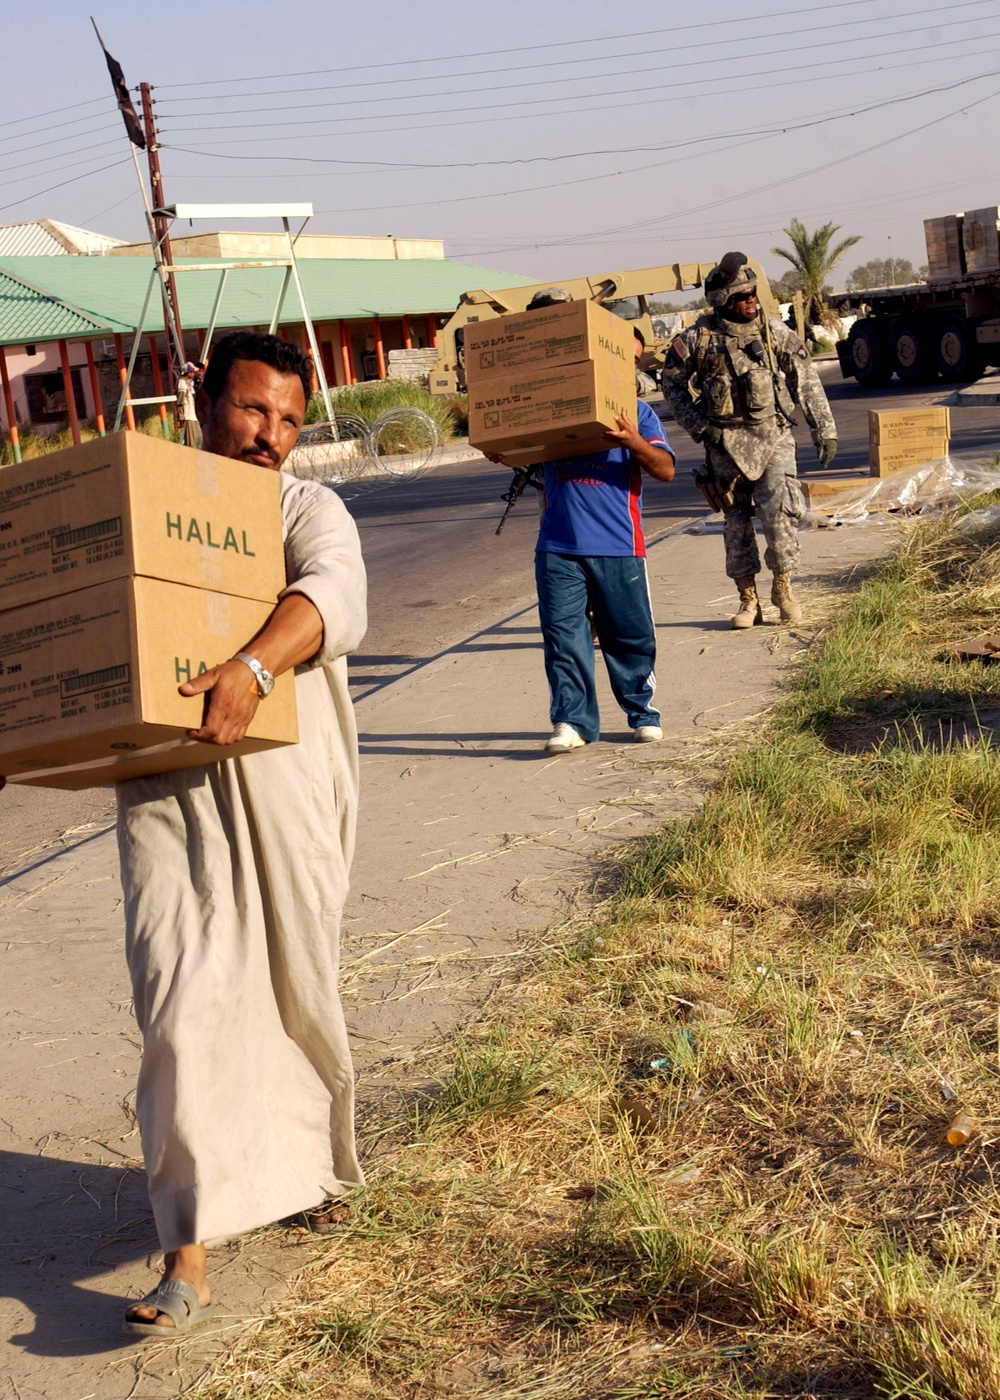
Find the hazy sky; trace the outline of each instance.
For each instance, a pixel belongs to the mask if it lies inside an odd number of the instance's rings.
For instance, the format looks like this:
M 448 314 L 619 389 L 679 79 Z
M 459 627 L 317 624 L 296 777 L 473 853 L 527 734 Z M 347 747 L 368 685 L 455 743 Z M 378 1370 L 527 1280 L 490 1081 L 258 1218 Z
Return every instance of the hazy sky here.
M 1000 201 L 995 135 L 1000 117 L 1000 0 L 858 0 L 805 4 L 789 0 L 720 0 L 629 7 L 609 0 L 432 0 L 345 4 L 340 0 L 204 0 L 199 6 L 92 0 L 97 24 L 130 84 L 154 83 L 168 200 L 312 201 L 318 213 L 309 231 L 444 238 L 449 257 L 545 279 L 677 261 L 712 261 L 733 245 L 762 260 L 775 276 L 786 266 L 769 252 L 793 215 L 811 226 L 831 219 L 865 240 L 847 253 L 843 269 L 888 253 L 924 262 L 922 218 Z M 4 79 L 0 92 L 0 223 L 49 216 L 135 241 L 145 233 L 125 135 L 85 4 L 46 0 L 4 10 Z

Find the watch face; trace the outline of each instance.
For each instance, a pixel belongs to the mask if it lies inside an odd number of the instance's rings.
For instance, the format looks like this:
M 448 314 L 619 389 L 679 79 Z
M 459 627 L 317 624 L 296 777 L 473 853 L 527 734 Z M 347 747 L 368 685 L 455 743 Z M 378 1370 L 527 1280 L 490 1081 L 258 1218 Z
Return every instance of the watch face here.
M 270 694 L 273 689 L 275 682 L 274 676 L 267 670 L 261 668 L 258 677 L 258 686 L 261 696 L 265 697 Z

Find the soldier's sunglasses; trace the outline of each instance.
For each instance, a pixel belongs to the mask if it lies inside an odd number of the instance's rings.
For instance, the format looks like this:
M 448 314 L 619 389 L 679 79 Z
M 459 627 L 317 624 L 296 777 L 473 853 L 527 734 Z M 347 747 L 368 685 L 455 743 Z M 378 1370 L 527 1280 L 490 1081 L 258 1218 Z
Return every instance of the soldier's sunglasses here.
M 731 295 L 729 299 L 732 302 L 744 302 L 757 298 L 756 288 L 748 291 Z

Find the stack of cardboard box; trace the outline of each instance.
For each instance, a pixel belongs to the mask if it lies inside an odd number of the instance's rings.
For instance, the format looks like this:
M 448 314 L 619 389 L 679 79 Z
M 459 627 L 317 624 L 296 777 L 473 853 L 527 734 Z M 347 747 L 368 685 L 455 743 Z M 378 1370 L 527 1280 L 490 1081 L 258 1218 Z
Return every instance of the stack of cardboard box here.
M 965 212 L 963 224 L 963 244 L 966 268 L 970 272 L 994 271 L 1000 269 L 1000 210 L 997 205 Z
M 950 436 L 950 415 L 947 407 L 894 411 L 869 410 L 870 473 L 875 477 L 880 477 L 948 455 Z
M 36 785 L 74 789 L 205 763 L 298 740 L 292 674 L 280 677 L 271 695 L 259 707 L 246 740 L 224 749 L 191 741 L 185 735 L 202 724 L 204 697 L 182 697 L 177 687 L 242 649 L 267 620 L 285 580 L 278 473 L 132 433 L 122 433 L 0 470 L 0 775 Z
M 964 214 L 958 213 L 924 220 L 925 240 L 930 278 L 961 278 L 965 273 Z
M 515 466 L 608 450 L 603 431 L 615 427 L 616 416 L 625 412 L 634 423 L 637 414 L 633 326 L 592 301 L 576 301 L 467 324 L 464 342 L 465 369 L 469 398 L 469 444 L 487 453 L 502 454 L 510 465 Z

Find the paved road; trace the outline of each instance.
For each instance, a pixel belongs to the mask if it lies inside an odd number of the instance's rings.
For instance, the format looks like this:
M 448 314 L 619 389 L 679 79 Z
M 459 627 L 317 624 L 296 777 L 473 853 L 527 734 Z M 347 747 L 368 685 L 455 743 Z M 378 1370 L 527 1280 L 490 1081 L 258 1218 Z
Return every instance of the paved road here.
M 360 527 L 370 583 L 370 627 L 361 653 L 351 660 L 352 686 L 357 697 L 364 696 L 533 599 L 533 545 L 536 521 L 535 500 L 524 494 L 498 538 L 495 533 L 509 474 L 486 463 L 464 462 L 413 480 L 402 479 L 348 503 Z M 112 804 L 103 789 L 69 795 L 35 788 L 4 793 L 4 822 L 0 824 L 0 869 L 73 826 L 107 818 Z M 888 390 L 869 391 L 841 378 L 835 362 L 825 362 L 821 370 L 842 439 L 836 469 L 866 471 L 868 456 L 868 409 L 947 403 L 952 396 L 940 386 L 911 389 L 894 383 Z M 674 424 L 666 425 L 678 457 L 679 471 L 674 484 L 646 483 L 645 498 L 646 533 L 651 539 L 705 508 L 690 479 L 700 451 Z M 1000 451 L 1000 406 L 952 409 L 953 451 L 985 455 Z M 800 472 L 812 472 L 815 457 L 806 431 L 799 427 Z M 720 586 L 724 586 L 720 547 Z

